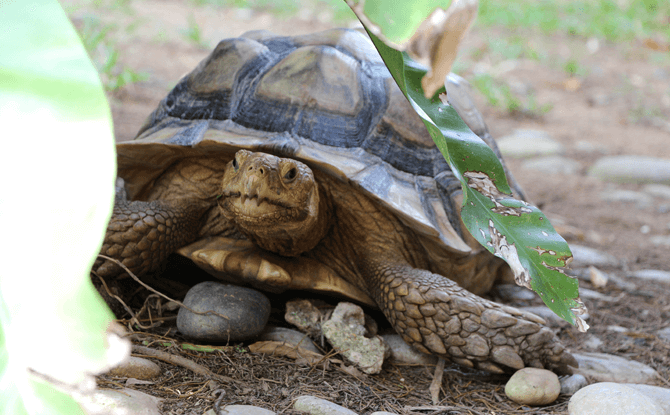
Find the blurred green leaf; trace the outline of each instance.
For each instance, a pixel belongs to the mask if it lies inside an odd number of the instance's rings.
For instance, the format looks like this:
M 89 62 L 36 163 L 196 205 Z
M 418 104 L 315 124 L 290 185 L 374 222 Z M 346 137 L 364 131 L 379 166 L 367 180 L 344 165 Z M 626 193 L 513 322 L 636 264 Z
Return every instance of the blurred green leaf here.
M 115 162 L 111 117 L 100 81 L 77 35 L 59 4 L 54 0 L 0 2 L 0 40 L 0 123 L 3 127 L 3 150 L 0 154 L 0 174 L 3 178 L 3 191 L 0 200 L 0 228 L 8 245 L 0 253 L 3 266 L 0 284 L 0 414 L 69 414 L 83 413 L 77 404 L 68 394 L 54 388 L 54 384 L 65 390 L 94 385 L 91 375 L 119 361 L 128 348 L 110 348 L 106 331 L 113 317 L 91 284 L 89 271 L 100 247 L 113 202 Z

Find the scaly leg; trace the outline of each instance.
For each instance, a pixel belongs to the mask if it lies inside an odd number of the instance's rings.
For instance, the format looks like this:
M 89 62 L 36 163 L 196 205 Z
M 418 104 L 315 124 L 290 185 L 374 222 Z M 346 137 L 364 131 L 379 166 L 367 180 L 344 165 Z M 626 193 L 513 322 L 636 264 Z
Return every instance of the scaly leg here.
M 423 352 L 448 358 L 456 363 L 502 374 L 504 368 L 519 369 L 526 366 L 545 367 L 560 373 L 570 373 L 568 366 L 578 366 L 573 356 L 567 352 L 551 330 L 544 326 L 544 321 L 535 315 L 489 301 L 469 292 L 443 276 L 406 265 L 379 264 L 373 269 L 369 284 L 370 291 L 388 319 L 404 340 Z
M 118 260 L 138 276 L 156 271 L 164 264 L 168 256 L 177 249 L 197 239 L 206 212 L 213 204 L 193 199 L 166 200 L 159 200 L 150 202 L 136 201 L 117 201 L 114 207 L 112 217 L 108 226 L 102 248 L 100 253 Z M 124 273 L 123 269 L 111 261 L 98 258 L 92 269 L 102 277 L 113 277 Z

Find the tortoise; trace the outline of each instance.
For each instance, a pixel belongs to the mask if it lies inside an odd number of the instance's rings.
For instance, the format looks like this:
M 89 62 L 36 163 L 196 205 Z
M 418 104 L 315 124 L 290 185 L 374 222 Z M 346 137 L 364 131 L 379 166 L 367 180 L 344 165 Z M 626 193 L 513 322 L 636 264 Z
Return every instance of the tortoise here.
M 173 251 L 185 256 L 215 277 L 272 291 L 307 289 L 337 293 L 380 309 L 403 339 L 420 351 L 447 358 L 458 364 L 499 373 L 528 366 L 549 368 L 562 374 L 578 364 L 540 317 L 479 297 L 511 272 L 505 263 L 480 246 L 463 228 L 459 214 L 462 195 L 460 184 L 398 87 L 367 36 L 356 30 L 335 29 L 314 34 L 289 37 L 256 30 L 221 42 L 193 71 L 183 77 L 152 113 L 132 141 L 117 144 L 119 177 L 124 179 L 128 200 L 117 199 L 101 253 L 118 259 L 138 276 L 157 271 Z M 497 151 L 482 117 L 473 104 L 466 81 L 452 73 L 447 77 L 448 99 L 472 130 Z M 123 271 L 111 261 L 97 260 L 95 268 L 101 277 L 117 275 Z

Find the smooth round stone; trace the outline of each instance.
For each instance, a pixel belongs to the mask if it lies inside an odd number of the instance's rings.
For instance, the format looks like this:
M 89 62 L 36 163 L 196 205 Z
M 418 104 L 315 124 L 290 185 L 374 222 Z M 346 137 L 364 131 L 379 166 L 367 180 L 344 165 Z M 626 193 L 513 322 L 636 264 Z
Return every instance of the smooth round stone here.
M 670 186 L 666 185 L 656 184 L 648 184 L 644 186 L 643 191 L 648 194 L 652 196 L 661 198 L 666 199 L 670 199 Z
M 662 387 L 647 385 L 628 383 L 624 385 L 635 389 L 656 402 L 663 410 L 666 414 L 670 414 L 670 389 Z
M 622 189 L 612 189 L 601 192 L 599 196 L 602 201 L 613 202 L 634 203 L 638 208 L 643 209 L 653 205 L 653 198 L 646 193 Z
M 132 378 L 143 380 L 151 380 L 161 375 L 161 369 L 157 364 L 149 360 L 140 357 L 130 356 L 126 361 L 111 369 L 108 373 L 113 376 Z
M 412 364 L 435 365 L 437 362 L 437 357 L 433 355 L 428 355 L 417 350 L 405 342 L 399 334 L 388 334 L 386 335 L 381 335 L 384 341 L 391 349 L 391 359 L 398 363 Z
M 87 414 L 115 414 L 138 415 L 161 415 L 158 407 L 162 399 L 150 395 L 136 390 L 127 389 L 113 390 L 108 389 L 102 390 L 97 390 L 90 394 L 79 394 L 77 400 Z
M 666 284 L 670 284 L 670 272 L 659 270 L 639 270 L 631 273 L 630 276 L 638 279 L 647 280 L 665 283 Z
M 618 356 L 601 353 L 586 352 L 584 353 L 573 353 L 573 355 L 579 363 L 579 368 L 574 368 L 574 372 L 584 375 L 586 377 L 602 382 L 635 383 L 655 383 L 659 375 L 653 368 L 639 362 L 626 359 Z
M 200 341 L 221 342 L 238 341 L 254 337 L 261 333 L 268 321 L 270 312 L 270 302 L 266 296 L 254 289 L 208 281 L 196 285 L 189 290 L 183 302 L 188 307 L 196 311 L 202 312 L 213 311 L 228 318 L 207 314 L 195 314 L 182 307 L 178 312 L 177 327 L 184 336 Z
M 649 183 L 670 184 L 670 159 L 664 159 L 652 157 L 631 155 L 604 157 L 600 159 L 593 165 L 589 171 L 590 175 L 606 180 L 623 183 Z
M 321 354 L 310 338 L 305 334 L 296 330 L 294 330 L 282 327 L 271 327 L 267 327 L 258 338 L 261 340 L 282 342 L 289 345 L 297 346 L 316 353 Z
M 519 370 L 510 378 L 505 387 L 505 393 L 513 401 L 523 405 L 528 405 L 537 406 L 550 404 L 558 398 L 561 388 L 558 376 L 554 373 L 545 369 L 531 368 L 524 368 Z
M 580 245 L 570 244 L 569 246 L 573 256 L 573 261 L 571 264 L 572 267 L 584 266 L 609 267 L 619 266 L 619 261 L 613 256 L 596 249 Z
M 566 395 L 571 395 L 588 385 L 588 382 L 584 376 L 579 374 L 575 374 L 560 379 L 561 388 L 560 393 Z
M 528 157 L 553 155 L 565 153 L 564 147 L 559 143 L 555 141 L 545 132 L 540 130 L 522 129 L 517 129 L 510 135 L 500 138 L 497 142 L 499 149 L 504 156 L 521 158 Z
M 262 408 L 254 406 L 248 405 L 228 405 L 220 409 L 222 409 L 221 413 L 228 415 L 276 415 L 276 413 L 272 411 Z M 202 415 L 217 415 L 214 409 L 210 409 Z
M 307 395 L 298 397 L 294 404 L 294 409 L 305 412 L 311 415 L 357 415 L 356 413 L 350 410 L 329 401 L 312 396 Z
M 568 175 L 577 173 L 581 167 L 580 162 L 561 156 L 548 156 L 528 160 L 522 163 L 522 169 L 533 170 L 551 174 L 559 174 Z
M 615 383 L 606 382 L 590 385 L 576 392 L 571 398 L 568 405 L 568 409 L 569 415 L 664 415 L 663 409 L 652 399 L 635 389 L 625 385 Z

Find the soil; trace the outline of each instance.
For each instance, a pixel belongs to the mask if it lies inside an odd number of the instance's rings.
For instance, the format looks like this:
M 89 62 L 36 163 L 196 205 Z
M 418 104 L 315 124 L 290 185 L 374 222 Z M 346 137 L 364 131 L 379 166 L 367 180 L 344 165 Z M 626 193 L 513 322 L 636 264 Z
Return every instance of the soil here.
M 660 200 L 644 210 L 625 202 L 602 202 L 598 195 L 616 189 L 640 190 L 641 185 L 612 185 L 586 175 L 589 166 L 602 155 L 634 154 L 670 158 L 670 69 L 667 59 L 658 61 L 658 52 L 646 47 L 644 40 L 615 44 L 601 41 L 597 51 L 589 50 L 586 39 L 555 34 L 547 37 L 530 31 L 475 27 L 463 45 L 458 67 L 462 76 L 471 79 L 477 71 L 488 71 L 498 79 L 533 92 L 538 102 L 552 104 L 551 110 L 541 115 L 488 106 L 483 96 L 475 95 L 494 137 L 502 137 L 521 127 L 545 131 L 567 148 L 566 156 L 578 161 L 583 167 L 574 175 L 547 174 L 521 168 L 522 160 L 506 161 L 531 200 L 543 210 L 569 242 L 588 246 L 613 254 L 624 265 L 602 270 L 623 278 L 633 270 L 654 269 L 670 271 L 670 248 L 650 242 L 653 235 L 670 235 L 670 208 Z M 292 359 L 250 353 L 243 346 L 226 348 L 212 353 L 185 351 L 154 345 L 172 353 L 180 354 L 232 379 L 228 384 L 215 386 L 210 379 L 163 362 L 164 376 L 152 385 L 130 385 L 164 397 L 164 414 L 202 414 L 217 402 L 212 390 L 224 388 L 223 404 L 253 404 L 282 413 L 293 413 L 290 406 L 297 396 L 308 394 L 322 397 L 362 414 L 382 410 L 399 413 L 443 413 L 476 414 L 567 413 L 567 397 L 561 396 L 553 406 L 537 409 L 515 404 L 504 396 L 504 385 L 509 376 L 497 376 L 451 367 L 446 368 L 439 406 L 432 407 L 428 390 L 434 368 L 388 365 L 379 376 L 353 375 L 339 364 L 331 363 L 328 368 L 302 365 Z M 201 30 L 202 42 L 213 47 L 219 39 L 238 36 L 248 30 L 262 29 L 289 35 L 314 32 L 338 26 L 317 10 L 306 7 L 298 16 L 282 18 L 264 12 L 197 6 L 186 0 L 155 0 L 112 2 L 120 7 L 86 5 L 78 0 L 63 0 L 63 4 L 77 28 L 88 15 L 117 26 L 113 32 L 120 63 L 149 76 L 146 80 L 109 93 L 117 142 L 131 140 L 148 115 L 183 75 L 196 66 L 211 50 L 188 39 L 184 32 L 194 20 Z M 658 385 L 670 386 L 670 344 L 655 335 L 670 319 L 670 286 L 654 283 L 636 283 L 637 289 L 625 290 L 612 283 L 599 289 L 586 280 L 580 280 L 580 285 L 613 298 L 611 302 L 585 299 L 590 314 L 588 335 L 564 326 L 557 328 L 560 337 L 572 351 L 594 351 L 615 354 L 650 365 L 661 374 Z M 487 40 L 514 35 L 524 37 L 526 46 L 547 55 L 545 59 L 499 59 Z M 562 62 L 575 55 L 581 69 L 574 78 L 563 70 Z M 273 319 L 280 325 L 284 298 L 273 298 Z M 169 323 L 147 331 L 157 336 L 175 337 Z M 114 387 L 119 381 L 103 375 L 99 380 L 100 387 Z M 595 350 L 585 347 L 585 341 L 595 336 L 604 342 Z M 603 150 L 589 153 L 578 149 L 583 140 Z M 611 330 L 611 326 L 625 327 L 624 331 Z

